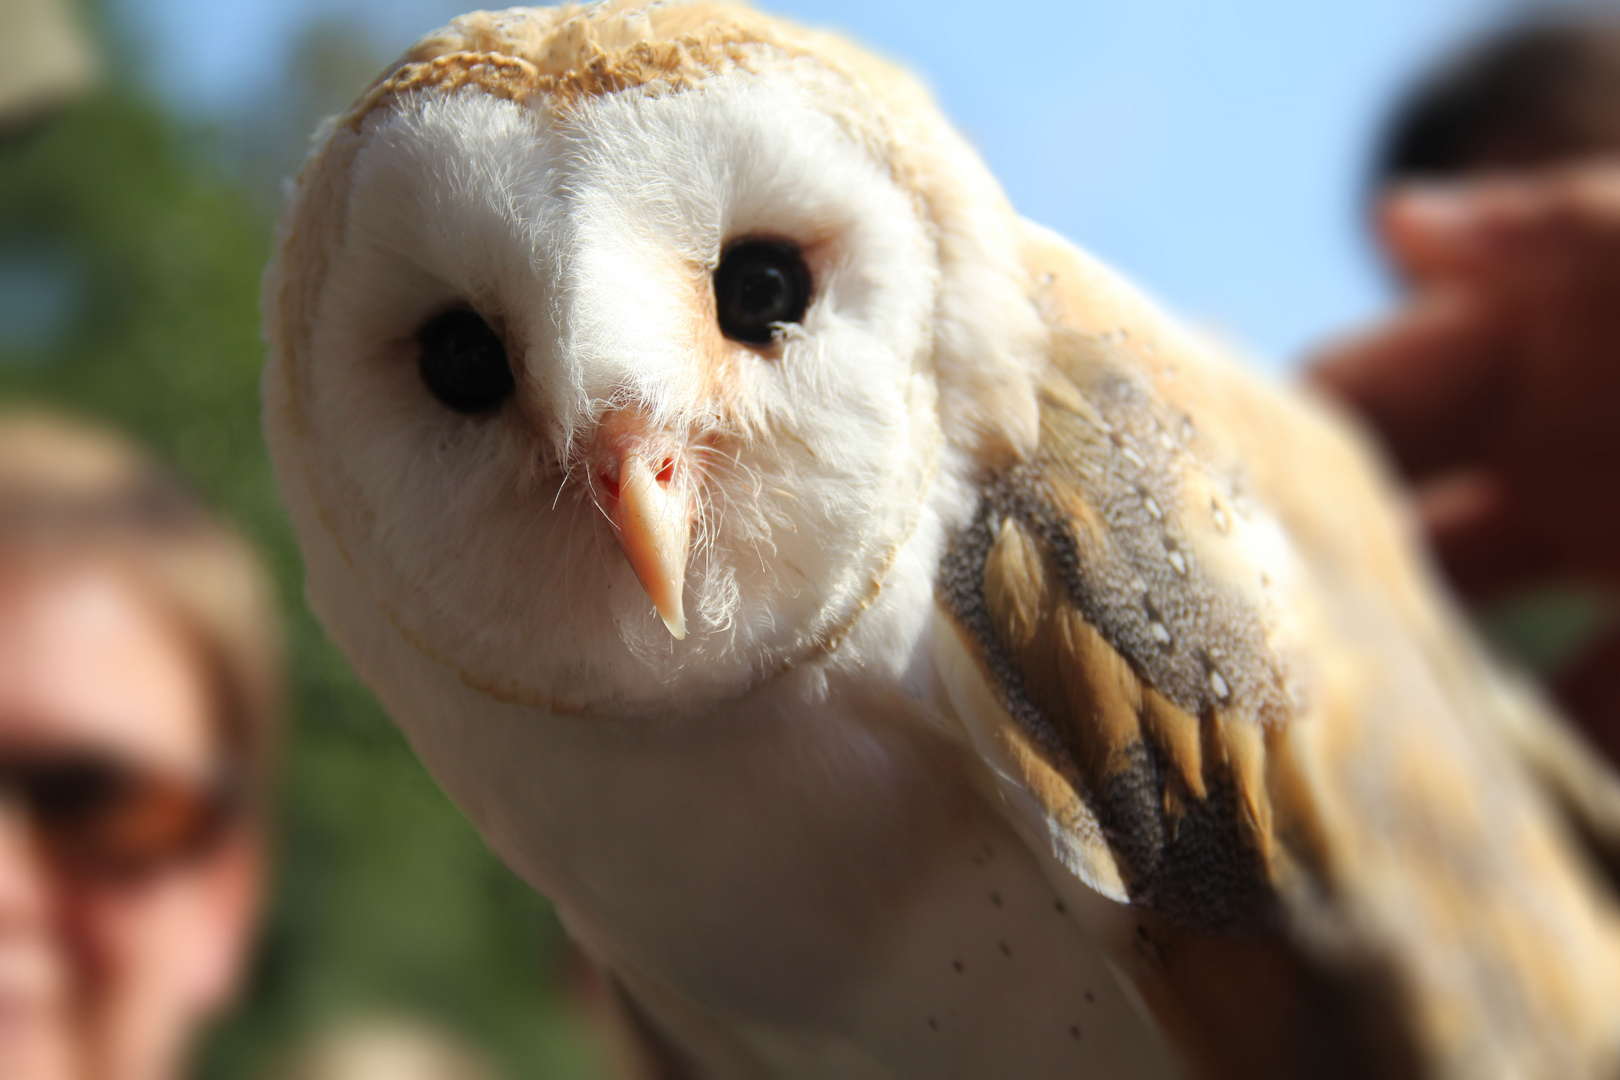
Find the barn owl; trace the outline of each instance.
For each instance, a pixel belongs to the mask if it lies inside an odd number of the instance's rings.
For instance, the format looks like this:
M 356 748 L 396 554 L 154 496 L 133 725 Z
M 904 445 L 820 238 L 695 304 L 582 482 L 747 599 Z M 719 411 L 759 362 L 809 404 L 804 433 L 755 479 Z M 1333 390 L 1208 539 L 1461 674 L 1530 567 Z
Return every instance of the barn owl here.
M 675 1075 L 714 1077 L 1590 1077 L 1620 1069 L 1620 912 L 1610 878 L 1620 795 L 1530 691 L 1488 661 L 1432 581 L 1378 467 L 1353 431 L 1319 405 L 1253 377 L 1059 237 L 1018 217 L 985 167 L 907 74 L 841 40 L 728 4 L 631 2 L 470 14 L 422 40 L 326 129 L 291 192 L 265 288 L 267 440 L 306 556 L 309 601 L 441 784 L 500 856 L 549 899 Z

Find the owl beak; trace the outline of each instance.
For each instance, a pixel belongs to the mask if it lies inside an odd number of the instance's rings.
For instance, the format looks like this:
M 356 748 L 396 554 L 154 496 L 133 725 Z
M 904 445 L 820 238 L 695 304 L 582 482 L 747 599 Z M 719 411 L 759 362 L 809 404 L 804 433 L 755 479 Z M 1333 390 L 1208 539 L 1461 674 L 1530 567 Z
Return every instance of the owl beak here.
M 686 636 L 683 606 L 683 592 L 691 529 L 690 503 L 676 477 L 678 462 L 673 456 L 655 455 L 653 460 L 637 449 L 626 449 L 614 455 L 600 478 L 606 494 L 608 513 L 625 556 L 669 631 L 679 641 Z

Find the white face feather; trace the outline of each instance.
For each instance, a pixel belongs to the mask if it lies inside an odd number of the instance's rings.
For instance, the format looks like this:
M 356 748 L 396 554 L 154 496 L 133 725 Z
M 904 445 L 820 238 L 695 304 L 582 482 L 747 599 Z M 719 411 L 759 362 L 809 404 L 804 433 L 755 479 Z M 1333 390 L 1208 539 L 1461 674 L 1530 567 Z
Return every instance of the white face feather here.
M 938 441 L 929 352 L 940 272 L 924 211 L 871 150 L 811 99 L 791 73 L 734 71 L 677 94 L 605 94 L 557 114 L 480 92 L 415 94 L 365 117 L 336 213 L 322 221 L 329 260 L 317 283 L 298 389 L 308 486 L 319 515 L 368 593 L 412 644 L 497 696 L 594 712 L 635 712 L 678 697 L 692 705 L 734 694 L 826 643 L 867 603 L 919 510 Z M 673 641 L 619 548 L 579 464 L 603 416 L 628 408 L 690 441 L 700 497 L 684 588 L 689 638 Z M 710 276 L 728 241 L 761 236 L 797 243 L 813 278 L 810 308 L 777 344 L 757 350 L 722 337 L 715 322 Z M 441 405 L 418 377 L 416 331 L 435 313 L 468 304 L 501 333 L 518 388 L 496 412 L 468 418 Z

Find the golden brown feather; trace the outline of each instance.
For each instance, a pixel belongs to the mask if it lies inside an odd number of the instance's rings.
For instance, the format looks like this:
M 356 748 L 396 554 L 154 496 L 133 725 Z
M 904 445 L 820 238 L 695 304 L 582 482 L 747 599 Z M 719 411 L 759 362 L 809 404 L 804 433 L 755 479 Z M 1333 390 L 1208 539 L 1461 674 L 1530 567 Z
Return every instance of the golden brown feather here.
M 1586 761 L 1537 700 L 1483 658 L 1433 582 L 1370 455 L 1335 418 L 1259 383 L 1172 327 L 1068 247 L 1035 235 L 1026 250 L 1038 303 L 1052 329 L 1051 362 L 1042 386 L 1040 447 L 1028 460 L 987 469 L 979 516 L 951 541 L 939 597 L 998 699 L 996 745 L 1096 884 L 1112 870 L 1140 916 L 1124 963 L 1156 1013 L 1211 1076 L 1603 1076 L 1620 1064 L 1620 931 L 1615 897 L 1571 829 L 1614 838 L 1614 779 Z

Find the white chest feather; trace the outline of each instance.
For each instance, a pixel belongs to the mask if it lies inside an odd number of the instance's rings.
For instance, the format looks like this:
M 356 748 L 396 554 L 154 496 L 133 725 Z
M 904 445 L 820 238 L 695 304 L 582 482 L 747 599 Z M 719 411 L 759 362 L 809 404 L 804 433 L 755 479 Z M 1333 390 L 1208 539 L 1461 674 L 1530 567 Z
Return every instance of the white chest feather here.
M 609 968 L 654 987 L 724 1025 L 777 1075 L 899 1075 L 1138 1076 L 1165 1075 L 1156 1037 L 1126 1001 L 1098 951 L 1063 904 L 1025 846 L 974 788 L 951 746 L 930 733 L 891 693 L 853 685 L 813 712 L 791 702 L 787 685 L 730 713 L 657 731 L 519 716 L 482 717 L 476 748 L 462 725 L 426 726 L 413 732 L 427 761 L 450 760 L 429 742 L 456 738 L 462 749 L 456 772 L 439 776 L 510 863 L 556 901 L 572 932 Z M 688 1022 L 677 1008 L 664 1023 Z
M 1127 994 L 1031 853 L 973 779 L 959 747 L 942 736 L 933 701 L 926 571 L 935 542 L 932 520 L 910 544 L 880 604 L 847 648 L 870 662 L 842 672 L 830 663 L 787 674 L 713 715 L 668 721 L 555 718 L 473 692 L 448 668 L 417 653 L 370 606 L 353 602 L 358 584 L 340 559 L 311 559 L 311 586 L 325 617 L 441 783 L 502 857 L 557 906 L 570 930 L 709 1076 L 1177 1076 L 1161 1037 Z

